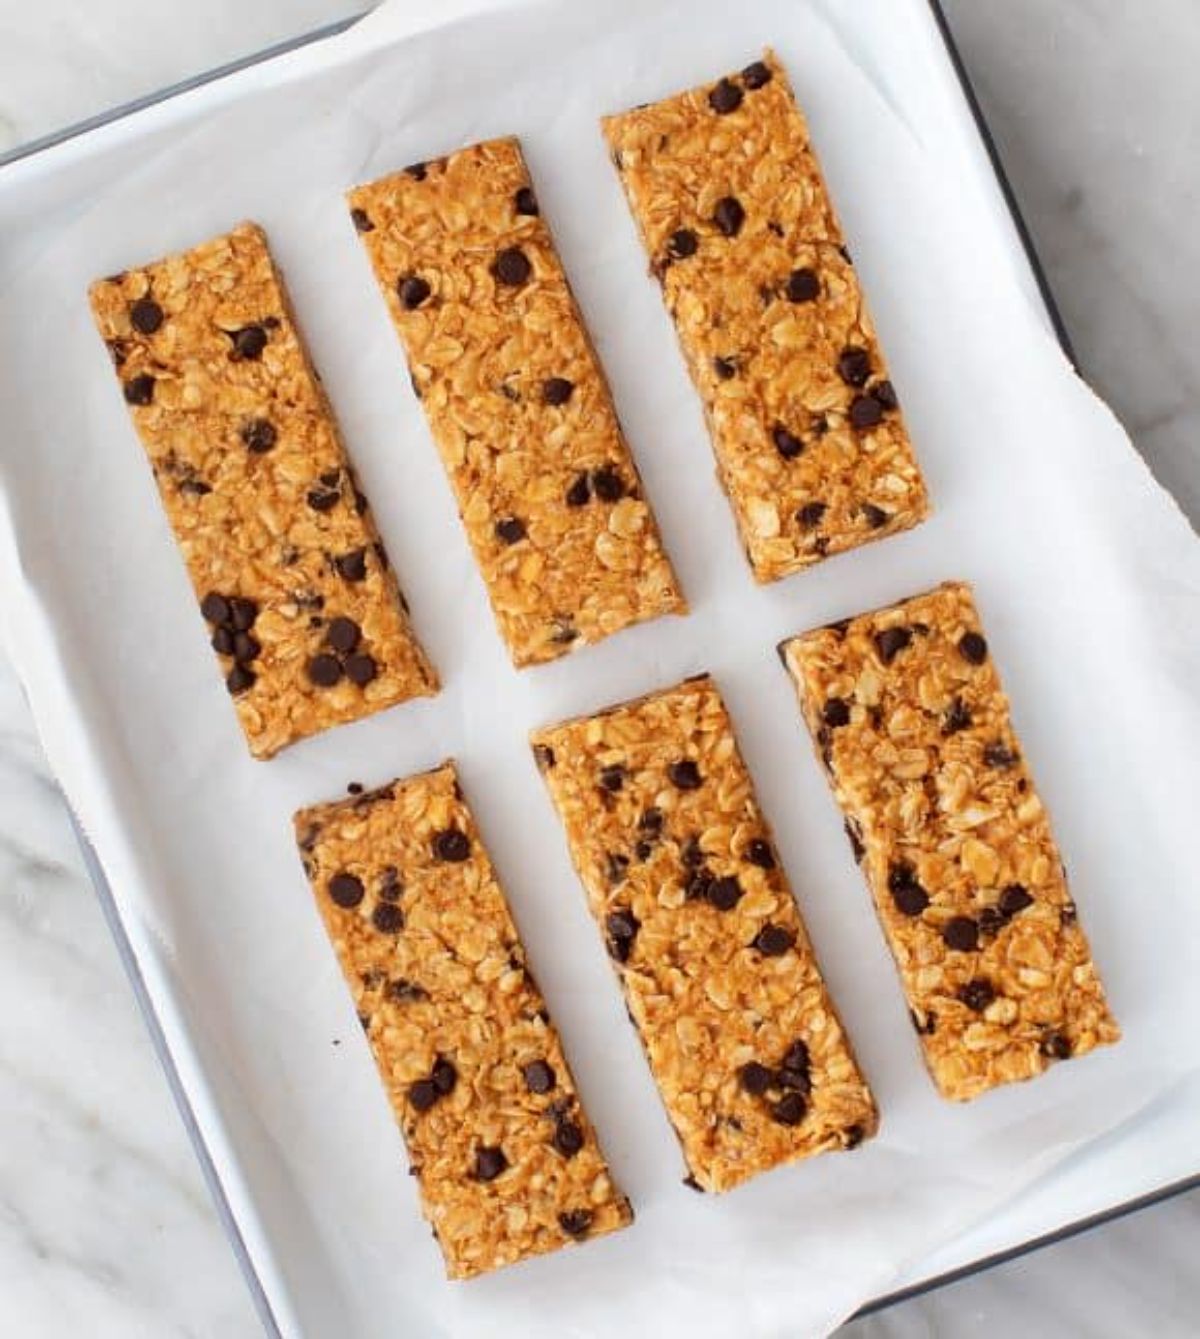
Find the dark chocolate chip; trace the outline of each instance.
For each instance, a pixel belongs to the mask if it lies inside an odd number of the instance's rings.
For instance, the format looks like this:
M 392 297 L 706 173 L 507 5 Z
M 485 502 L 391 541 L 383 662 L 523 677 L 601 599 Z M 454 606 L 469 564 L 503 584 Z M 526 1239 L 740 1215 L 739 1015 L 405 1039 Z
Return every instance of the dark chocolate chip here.
M 781 956 L 792 947 L 795 937 L 793 932 L 779 925 L 769 923 L 760 928 L 752 943 L 752 947 L 767 957 Z
M 895 626 L 888 628 L 877 634 L 874 639 L 878 654 L 885 665 L 890 665 L 899 653 L 910 645 L 913 635 L 910 628 L 902 626 Z
M 623 880 L 627 872 L 629 863 L 629 857 L 621 853 L 609 852 L 607 857 L 608 865 L 608 877 L 610 882 L 615 884 Z
M 788 460 L 798 457 L 804 451 L 804 444 L 801 439 L 792 433 L 780 423 L 776 423 L 771 432 L 772 440 L 781 457 Z
M 362 881 L 356 876 L 347 872 L 341 872 L 331 877 L 328 884 L 328 894 L 335 904 L 346 909 L 350 909 L 358 905 L 363 899 L 365 891 Z
M 278 433 L 275 427 L 269 420 L 262 418 L 255 418 L 244 423 L 240 431 L 241 440 L 252 453 L 263 454 L 271 450 L 276 445 Z
M 553 1136 L 552 1142 L 557 1151 L 567 1158 L 575 1156 L 584 1146 L 584 1136 L 580 1127 L 575 1121 L 568 1119 L 561 1119 L 556 1125 Z
M 525 537 L 527 532 L 525 524 L 519 517 L 505 517 L 496 522 L 495 531 L 497 538 L 507 545 L 511 545 L 517 543 Z
M 423 162 L 414 162 L 404 169 L 405 173 L 416 181 L 425 181 L 427 174 L 427 165 Z
M 992 767 L 1006 769 L 1014 765 L 1017 760 L 1016 754 L 1001 742 L 995 741 L 986 745 L 983 754 L 983 761 L 987 766 Z
M 157 332 L 163 324 L 164 312 L 160 305 L 150 297 L 143 297 L 132 304 L 129 312 L 131 324 L 140 333 L 147 335 Z
M 335 507 L 340 499 L 340 493 L 335 490 L 330 490 L 322 488 L 311 488 L 306 495 L 306 503 L 312 510 L 322 513 L 327 513 Z
M 203 480 L 193 479 L 185 479 L 179 483 L 179 491 L 183 494 L 202 496 L 208 495 L 213 491 L 212 486 Z
M 832 729 L 843 727 L 849 723 L 851 718 L 851 712 L 849 704 L 843 699 L 838 697 L 831 697 L 826 701 L 822 710 L 822 718 L 825 724 Z
M 530 1092 L 541 1095 L 550 1092 L 556 1085 L 556 1073 L 550 1064 L 544 1060 L 539 1059 L 525 1065 L 523 1071 L 524 1080 L 527 1088 Z
M 698 248 L 698 236 L 692 229 L 682 228 L 672 233 L 667 244 L 667 252 L 670 259 L 675 260 L 685 259 L 695 254 Z
M 439 1057 L 435 1062 L 431 1070 L 430 1079 L 439 1096 L 446 1096 L 453 1092 L 458 1080 L 457 1071 L 453 1063 L 443 1057 Z
M 558 1214 L 558 1222 L 564 1233 L 573 1238 L 580 1238 L 586 1235 L 590 1229 L 593 1221 L 592 1211 L 585 1209 L 576 1209 Z
M 790 1045 L 781 1062 L 783 1068 L 795 1071 L 808 1072 L 811 1065 L 811 1059 L 808 1046 L 803 1040 L 797 1040 Z
M 385 993 L 388 998 L 398 1003 L 404 1003 L 428 999 L 428 993 L 423 987 L 404 978 L 396 978 L 388 983 L 385 989 Z
M 772 76 L 769 68 L 763 61 L 755 61 L 742 70 L 742 78 L 746 89 L 752 91 L 758 90 L 770 81 Z
M 979 938 L 978 926 L 974 919 L 964 916 L 957 916 L 950 919 L 943 927 L 943 939 L 947 946 L 955 951 L 972 952 L 977 949 Z
M 605 923 L 607 932 L 609 953 L 619 962 L 626 962 L 630 956 L 635 938 L 641 925 L 630 909 L 619 909 L 608 914 Z
M 949 736 L 969 728 L 972 723 L 972 715 L 970 710 L 961 698 L 956 697 L 952 702 L 942 721 L 941 729 L 943 735 Z
M 410 1103 L 417 1112 L 424 1113 L 428 1111 L 436 1104 L 439 1095 L 432 1082 L 426 1078 L 417 1081 L 411 1085 L 408 1091 L 408 1098 Z
M 475 1160 L 475 1175 L 478 1180 L 485 1182 L 489 1182 L 495 1179 L 505 1171 L 509 1165 L 506 1157 L 502 1150 L 496 1147 L 485 1146 L 477 1149 Z
M 546 404 L 557 407 L 566 404 L 571 398 L 574 388 L 574 383 L 563 377 L 552 377 L 544 381 L 542 389 L 543 399 Z
M 402 306 L 407 310 L 414 310 L 420 307 L 429 297 L 431 293 L 431 288 L 428 282 L 420 276 L 410 275 L 403 278 L 398 285 L 397 292 Z
M 870 354 L 862 348 L 850 346 L 843 351 L 838 359 L 837 368 L 840 377 L 847 384 L 856 388 L 864 387 L 872 372 Z
M 804 1096 L 800 1092 L 790 1091 L 770 1106 L 770 1117 L 777 1123 L 787 1126 L 794 1126 L 800 1123 L 807 1113 L 808 1107 Z
M 735 196 L 725 196 L 718 201 L 714 209 L 713 222 L 723 235 L 730 238 L 739 234 L 745 219 L 745 210 Z
M 804 267 L 792 271 L 787 280 L 785 290 L 788 300 L 794 303 L 806 303 L 814 301 L 821 295 L 821 284 L 818 274 L 812 268 Z
M 982 665 L 987 658 L 988 650 L 986 641 L 979 633 L 971 631 L 964 634 L 958 644 L 958 648 L 963 658 L 973 665 Z
M 761 1096 L 772 1086 L 774 1079 L 772 1072 L 765 1066 L 756 1061 L 751 1061 L 741 1066 L 738 1072 L 738 1076 L 741 1087 L 748 1093 L 754 1096 Z
M 403 893 L 403 884 L 396 866 L 387 866 L 382 873 L 378 894 L 381 899 L 388 902 L 394 902 L 399 901 Z M 347 788 L 351 795 L 361 795 L 365 792 L 361 783 L 351 783 Z
M 843 1130 L 844 1146 L 845 1150 L 852 1150 L 860 1146 L 865 1137 L 865 1131 L 862 1125 L 855 1123 Z
M 887 511 L 872 503 L 864 503 L 861 508 L 863 517 L 871 529 L 879 529 L 886 525 L 890 519 L 890 515 Z
M 317 687 L 331 687 L 337 684 L 342 676 L 342 666 L 340 662 L 335 656 L 324 653 L 320 653 L 312 658 L 306 667 L 309 680 Z
M 1022 884 L 1013 883 L 1004 887 L 1001 892 L 999 902 L 999 908 L 1005 917 L 1011 918 L 1033 904 L 1034 899 Z
M 236 634 L 228 626 L 218 626 L 212 637 L 212 645 L 214 650 L 223 655 L 232 656 L 234 652 L 234 646 Z
M 203 599 L 200 606 L 202 614 L 209 623 L 220 625 L 228 623 L 230 619 L 230 608 L 228 600 L 216 592 L 209 592 Z
M 140 374 L 124 384 L 123 390 L 125 401 L 131 405 L 140 406 L 148 405 L 153 401 L 155 386 L 155 378 L 147 374 Z
M 252 324 L 232 332 L 227 332 L 233 343 L 234 357 L 242 360 L 253 361 L 259 360 L 269 340 L 263 324 Z
M 703 863 L 703 854 L 697 837 L 693 835 L 688 838 L 681 851 L 681 858 L 685 867 L 691 869 L 699 868 Z
M 232 654 L 237 661 L 244 664 L 255 660 L 261 652 L 261 645 L 253 636 L 245 632 L 238 632 L 233 634 L 232 643 Z
M 455 863 L 465 862 L 470 856 L 470 842 L 465 833 L 458 829 L 451 827 L 436 833 L 432 843 L 433 854 L 438 860 Z
M 655 806 L 651 806 L 644 811 L 637 822 L 639 831 L 652 835 L 657 835 L 661 833 L 664 823 L 664 816 L 661 810 Z
M 749 863 L 765 870 L 771 870 L 775 868 L 776 864 L 774 853 L 768 841 L 761 838 L 753 838 L 748 843 L 745 852 L 745 858 Z
M 361 653 L 348 656 L 345 662 L 345 673 L 347 678 L 358 687 L 364 687 L 375 679 L 378 673 L 378 666 L 373 657 Z
M 535 216 L 539 214 L 539 207 L 533 190 L 528 185 L 518 188 L 514 197 L 515 212 L 519 215 L 528 216 Z
M 578 474 L 566 492 L 565 499 L 568 506 L 579 507 L 587 504 L 591 496 L 591 486 L 588 474 L 584 472 Z
M 591 486 L 595 497 L 604 502 L 611 503 L 618 501 L 625 495 L 625 486 L 616 470 L 610 465 L 605 465 L 593 471 L 591 477 Z
M 684 886 L 685 896 L 688 901 L 693 901 L 706 899 L 710 888 L 713 882 L 713 874 L 705 867 L 700 867 L 691 871 L 687 877 Z
M 892 865 L 888 877 L 888 887 L 897 908 L 902 914 L 912 917 L 920 916 L 930 903 L 928 895 L 918 880 L 913 866 L 908 861 L 901 861 Z
M 861 863 L 865 850 L 858 831 L 853 820 L 847 819 L 844 824 L 844 830 L 851 847 L 856 863 Z
M 978 928 L 981 936 L 992 936 L 996 934 L 1004 927 L 1008 919 L 998 906 L 988 906 L 981 910 L 978 917 Z
M 247 631 L 253 626 L 258 614 L 258 606 L 254 601 L 240 597 L 232 597 L 229 602 L 230 613 L 229 618 L 230 625 L 237 631 Z
M 736 110 L 741 104 L 743 97 L 741 89 L 727 78 L 722 78 L 708 94 L 708 101 L 713 110 L 720 115 L 728 114 Z
M 537 766 L 543 770 L 549 770 L 555 766 L 555 755 L 552 748 L 543 744 L 536 744 L 533 749 Z
M 885 379 L 877 382 L 871 389 L 871 394 L 885 410 L 893 410 L 897 408 L 899 403 L 893 384 L 890 380 Z
M 374 225 L 366 211 L 358 207 L 350 209 L 350 215 L 355 229 L 360 233 L 366 233 L 374 230 Z
M 229 692 L 234 695 L 242 694 L 255 684 L 257 677 L 254 672 L 239 662 L 230 671 L 226 677 L 226 685 Z
M 382 933 L 394 934 L 400 932 L 404 926 L 404 915 L 399 906 L 389 902 L 380 902 L 373 910 L 371 919 L 375 928 Z
M 849 418 L 853 427 L 860 430 L 865 430 L 876 426 L 883 420 L 883 409 L 875 399 L 868 395 L 860 395 L 855 397 L 850 407 Z
M 720 380 L 729 380 L 737 374 L 737 363 L 732 359 L 721 356 L 715 356 L 712 363 L 714 371 Z
M 358 624 L 350 618 L 339 616 L 330 621 L 326 634 L 325 640 L 333 649 L 344 654 L 353 652 L 358 645 L 361 637 L 361 631 Z
M 797 521 L 804 530 L 811 530 L 819 526 L 827 510 L 827 506 L 824 502 L 815 501 L 804 504 L 796 513 Z
M 667 770 L 669 779 L 679 790 L 694 790 L 699 788 L 702 784 L 703 779 L 696 763 L 689 759 L 683 759 L 670 764 Z
M 367 572 L 365 548 L 360 548 L 338 556 L 334 560 L 334 565 L 339 575 L 348 582 L 359 582 L 366 578 Z
M 634 850 L 637 860 L 644 861 L 649 858 L 653 850 L 652 844 L 649 841 L 643 840 L 636 843 Z
M 732 910 L 743 895 L 743 891 L 738 880 L 735 876 L 723 876 L 712 881 L 708 887 L 706 894 L 707 901 L 716 909 L 724 912 Z
M 962 1003 L 975 1012 L 981 1013 L 996 999 L 996 993 L 991 983 L 987 979 L 979 978 L 966 983 L 959 991 L 958 997 Z
M 1065 1060 L 1070 1058 L 1072 1054 L 1071 1042 L 1065 1034 L 1056 1030 L 1050 1030 L 1043 1035 L 1039 1047 L 1041 1054 L 1047 1058 L 1055 1060 Z
M 603 790 L 613 793 L 620 791 L 623 787 L 626 774 L 625 768 L 619 764 L 614 764 L 602 768 L 599 774 L 599 785 Z
M 500 252 L 497 256 L 493 266 L 493 274 L 499 283 L 512 287 L 518 287 L 526 283 L 532 275 L 532 266 L 527 256 L 519 247 L 509 247 Z

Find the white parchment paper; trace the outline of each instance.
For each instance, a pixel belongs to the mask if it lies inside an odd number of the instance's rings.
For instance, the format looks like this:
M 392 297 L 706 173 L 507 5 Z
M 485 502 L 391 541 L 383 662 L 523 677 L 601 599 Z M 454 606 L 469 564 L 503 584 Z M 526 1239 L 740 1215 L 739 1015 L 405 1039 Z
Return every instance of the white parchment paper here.
M 1107 411 L 1070 371 L 1035 306 L 922 0 L 783 0 L 433 5 L 388 5 L 346 37 L 104 133 L 0 178 L 0 614 L 56 770 L 102 859 L 245 1238 L 285 1332 L 313 1336 L 794 1336 L 824 1332 L 910 1261 L 964 1228 L 1196 1070 L 1200 925 L 1192 834 L 1200 809 L 1200 545 Z M 300 745 L 267 765 L 248 758 L 84 296 L 88 280 L 226 229 L 244 216 L 266 225 L 424 639 L 446 682 L 444 693 Z M 722 1199 L 692 1193 L 525 743 L 530 726 L 630 697 L 704 668 L 718 676 L 830 982 L 883 1109 L 882 1135 L 858 1152 L 775 1172 Z M 773 648 L 780 637 L 952 578 L 973 580 L 1027 751 L 1053 813 L 1081 911 L 1127 1039 L 1118 1047 L 963 1108 L 940 1102 L 923 1071 L 894 973 Z M 767 41 L 779 50 L 809 113 L 888 352 L 938 512 L 927 525 L 765 590 L 753 584 L 713 474 L 703 423 L 597 131 L 597 117 L 746 64 Z M 399 351 L 341 198 L 344 187 L 482 137 L 521 134 L 542 202 L 592 328 L 694 614 L 633 630 L 556 665 L 516 674 L 502 650 Z M 467 1285 L 445 1284 L 370 1057 L 291 844 L 293 808 L 454 755 L 617 1174 L 639 1211 L 631 1231 Z

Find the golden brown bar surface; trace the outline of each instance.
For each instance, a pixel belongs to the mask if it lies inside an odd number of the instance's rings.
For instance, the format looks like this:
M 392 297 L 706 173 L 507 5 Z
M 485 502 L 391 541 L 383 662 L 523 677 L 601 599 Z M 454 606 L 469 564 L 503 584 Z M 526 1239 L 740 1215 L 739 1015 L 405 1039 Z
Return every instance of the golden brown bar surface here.
M 113 357 L 135 427 L 145 449 L 251 751 L 260 759 L 301 738 L 411 698 L 437 692 L 437 677 L 413 634 L 396 581 L 348 459 L 323 390 L 307 354 L 261 228 L 244 224 L 189 251 L 96 283 L 89 294 L 96 323 Z
M 1120 1039 L 1068 890 L 1063 862 L 1010 720 L 1009 704 L 982 633 L 970 586 L 950 582 L 927 594 L 788 640 L 780 648 L 866 877 L 898 967 L 930 1072 L 943 1097 L 970 1099 L 993 1087 L 1039 1074 L 1054 1062 Z
M 449 1277 L 462 1279 L 622 1227 L 633 1221 L 628 1202 L 614 1185 L 540 992 L 526 967 L 524 949 L 451 762 L 434 770 L 350 799 L 302 810 L 295 817 L 297 839 L 318 906 L 356 1003 L 419 1183 L 423 1207 L 443 1252 Z
M 604 133 L 707 417 L 720 480 L 730 500 L 755 578 L 770 582 L 852 547 L 910 528 L 929 513 L 926 492 L 883 356 L 805 124 L 779 60 L 769 50 L 761 61 L 716 82 L 604 120 Z
M 612 402 L 607 383 L 534 195 L 524 158 L 515 138 L 472 146 L 349 192 L 352 216 L 375 270 L 447 473 L 502 636 L 517 667 L 550 660 L 640 621 L 686 610 Z
M 570 851 L 623 986 L 626 1002 L 684 1153 L 692 1185 L 722 1192 L 771 1167 L 827 1150 L 854 1147 L 878 1128 L 877 1111 L 828 994 L 717 688 L 708 676 L 603 712 L 533 732 L 534 752 L 565 828 Z

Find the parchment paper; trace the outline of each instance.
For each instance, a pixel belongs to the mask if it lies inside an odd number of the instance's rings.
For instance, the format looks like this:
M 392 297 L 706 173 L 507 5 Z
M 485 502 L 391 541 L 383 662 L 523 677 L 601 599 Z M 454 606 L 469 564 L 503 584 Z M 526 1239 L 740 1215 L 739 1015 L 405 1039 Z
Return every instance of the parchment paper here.
M 921 0 L 575 3 L 388 5 L 350 34 L 208 95 L 151 114 L 0 179 L 0 558 L 4 628 L 56 770 L 102 859 L 245 1238 L 285 1332 L 315 1336 L 793 1336 L 825 1332 L 911 1260 L 976 1220 L 1197 1069 L 1200 994 L 1192 978 L 1200 937 L 1193 834 L 1200 808 L 1200 545 L 1103 406 L 1072 373 L 1033 306 Z M 84 302 L 87 281 L 226 229 L 244 216 L 266 225 L 424 639 L 447 684 L 443 692 L 254 764 L 245 752 L 151 480 Z M 775 1172 L 722 1199 L 683 1189 L 678 1154 L 525 743 L 530 726 L 630 697 L 704 668 L 718 676 L 837 1001 L 883 1109 L 883 1134 L 861 1151 Z M 1127 1039 L 1120 1046 L 962 1108 L 940 1102 L 923 1071 L 894 972 L 772 647 L 783 636 L 953 578 L 973 580 L 1024 743 L 1054 816 L 1080 908 Z M 767 41 L 779 49 L 811 118 L 938 509 L 928 525 L 767 589 L 754 587 L 713 474 L 703 423 L 597 130 L 597 117 L 746 64 Z M 592 328 L 694 614 L 630 631 L 557 665 L 516 674 L 501 647 L 399 351 L 340 196 L 346 186 L 485 136 L 522 135 L 542 202 Z M 626 1233 L 464 1286 L 445 1284 L 369 1054 L 291 845 L 294 807 L 426 767 L 455 755 L 592 1113 L 639 1219 Z

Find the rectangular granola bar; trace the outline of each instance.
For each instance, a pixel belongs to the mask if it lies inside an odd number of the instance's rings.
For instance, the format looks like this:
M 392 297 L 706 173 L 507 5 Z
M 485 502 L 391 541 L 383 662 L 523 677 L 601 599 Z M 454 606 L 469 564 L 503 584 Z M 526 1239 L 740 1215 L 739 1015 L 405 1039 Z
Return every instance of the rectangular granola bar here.
M 351 214 L 375 270 L 449 479 L 502 636 L 517 667 L 548 661 L 635 623 L 686 609 L 614 408 L 611 394 L 534 194 L 525 160 L 516 139 L 502 139 L 470 147 L 350 191 Z
M 604 712 L 533 732 L 534 753 L 564 825 L 572 857 L 622 983 L 630 1016 L 639 1033 L 695 1188 L 720 1192 L 765 1170 L 827 1150 L 854 1147 L 878 1128 L 877 1110 L 829 996 L 715 683 L 704 675 Z
M 926 594 L 790 639 L 780 648 L 866 878 L 897 965 L 930 1073 L 943 1097 L 964 1101 L 1000 1084 L 1033 1077 L 1057 1061 L 1120 1039 L 1068 890 L 1063 862 L 1011 723 L 1009 709 L 968 584 L 948 583 Z
M 729 497 L 754 576 L 771 582 L 849 548 L 910 528 L 929 513 L 926 492 L 881 351 L 804 121 L 779 60 L 770 52 L 737 75 L 603 120 L 604 133 L 707 417 L 720 480 Z
M 615 1187 L 538 988 L 526 966 L 522 942 L 450 761 L 434 770 L 346 800 L 301 810 L 295 817 L 297 839 L 316 902 L 353 995 L 419 1184 L 423 1207 L 443 1252 L 449 1277 L 461 1280 L 631 1223 L 629 1202 Z
M 302 341 L 262 229 L 248 223 L 182 254 L 99 281 L 89 290 L 94 319 L 112 355 L 127 405 L 149 461 L 253 756 L 265 759 L 290 742 L 438 689 L 437 677 L 414 636 L 397 583 L 344 449 L 328 402 Z

